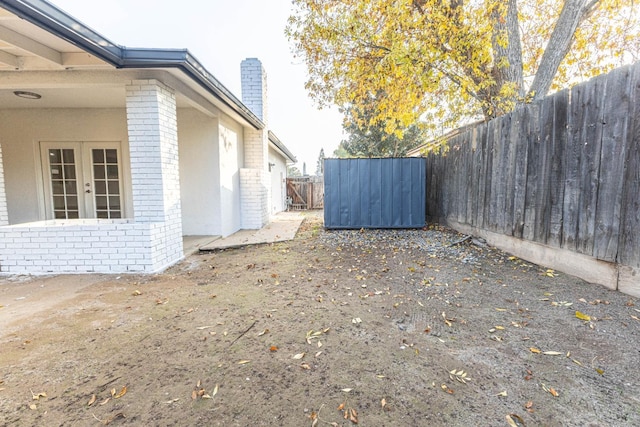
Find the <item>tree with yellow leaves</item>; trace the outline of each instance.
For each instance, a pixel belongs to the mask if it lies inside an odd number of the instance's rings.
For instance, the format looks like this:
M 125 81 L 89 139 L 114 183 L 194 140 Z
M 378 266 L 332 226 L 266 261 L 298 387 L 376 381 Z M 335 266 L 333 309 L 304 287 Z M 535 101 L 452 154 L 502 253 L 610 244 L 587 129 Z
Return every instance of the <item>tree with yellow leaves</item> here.
M 345 111 L 364 111 L 376 99 L 375 113 L 349 119 L 364 127 L 383 123 L 388 133 L 398 132 L 419 121 L 425 121 L 439 127 L 453 128 L 472 117 L 489 119 L 513 110 L 517 104 L 541 98 L 549 92 L 638 59 L 640 55 L 640 14 L 636 0 L 469 0 L 293 0 L 294 10 L 286 30 L 296 55 L 305 61 L 309 75 L 306 87 L 320 106 L 335 104 Z

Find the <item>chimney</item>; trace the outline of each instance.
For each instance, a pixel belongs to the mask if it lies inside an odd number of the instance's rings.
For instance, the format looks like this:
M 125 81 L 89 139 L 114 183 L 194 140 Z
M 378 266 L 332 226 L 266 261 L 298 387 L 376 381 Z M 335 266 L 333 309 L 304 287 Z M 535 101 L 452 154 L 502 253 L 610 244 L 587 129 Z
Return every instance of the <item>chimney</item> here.
M 256 58 L 247 58 L 241 62 L 241 77 L 242 101 L 262 122 L 267 123 L 267 90 L 266 73 L 260 61 Z

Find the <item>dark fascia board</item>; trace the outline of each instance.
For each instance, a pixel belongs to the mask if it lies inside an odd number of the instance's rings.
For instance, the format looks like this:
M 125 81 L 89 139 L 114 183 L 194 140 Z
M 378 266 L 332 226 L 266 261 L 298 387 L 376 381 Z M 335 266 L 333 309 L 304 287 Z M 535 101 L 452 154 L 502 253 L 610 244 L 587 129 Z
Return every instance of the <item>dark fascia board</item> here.
M 0 6 L 14 14 L 55 35 L 118 68 L 175 68 L 180 70 L 245 119 L 256 129 L 262 129 L 266 126 L 261 120 L 210 73 L 206 69 L 187 49 L 163 49 L 129 48 L 116 44 L 45 0 L 0 0 Z
M 293 163 L 297 162 L 297 159 L 272 131 L 268 131 L 268 133 L 269 141 L 272 143 Z

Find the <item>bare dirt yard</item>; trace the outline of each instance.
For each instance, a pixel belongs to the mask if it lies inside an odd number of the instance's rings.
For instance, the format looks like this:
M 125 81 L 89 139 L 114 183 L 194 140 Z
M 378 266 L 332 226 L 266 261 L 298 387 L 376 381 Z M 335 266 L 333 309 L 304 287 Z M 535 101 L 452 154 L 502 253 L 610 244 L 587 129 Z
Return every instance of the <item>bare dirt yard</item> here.
M 434 225 L 424 230 L 325 231 L 318 215 L 308 216 L 294 241 L 194 255 L 160 275 L 58 276 L 39 278 L 7 278 L 0 280 L 0 425 L 23 426 L 189 426 L 598 426 L 640 426 L 640 303 L 634 298 L 523 261 L 470 239 L 451 245 L 464 236 Z

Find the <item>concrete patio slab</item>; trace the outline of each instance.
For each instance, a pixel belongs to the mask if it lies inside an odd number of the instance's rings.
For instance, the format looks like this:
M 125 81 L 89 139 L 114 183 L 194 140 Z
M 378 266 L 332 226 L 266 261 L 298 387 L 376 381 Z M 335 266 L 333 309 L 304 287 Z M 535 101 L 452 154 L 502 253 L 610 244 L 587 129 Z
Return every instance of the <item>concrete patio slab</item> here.
M 294 238 L 304 218 L 302 214 L 295 212 L 281 212 L 270 218 L 269 224 L 259 230 L 241 230 L 227 237 L 218 239 L 209 243 L 200 246 L 199 251 L 208 251 L 240 247 L 250 245 L 279 242 L 290 240 Z

